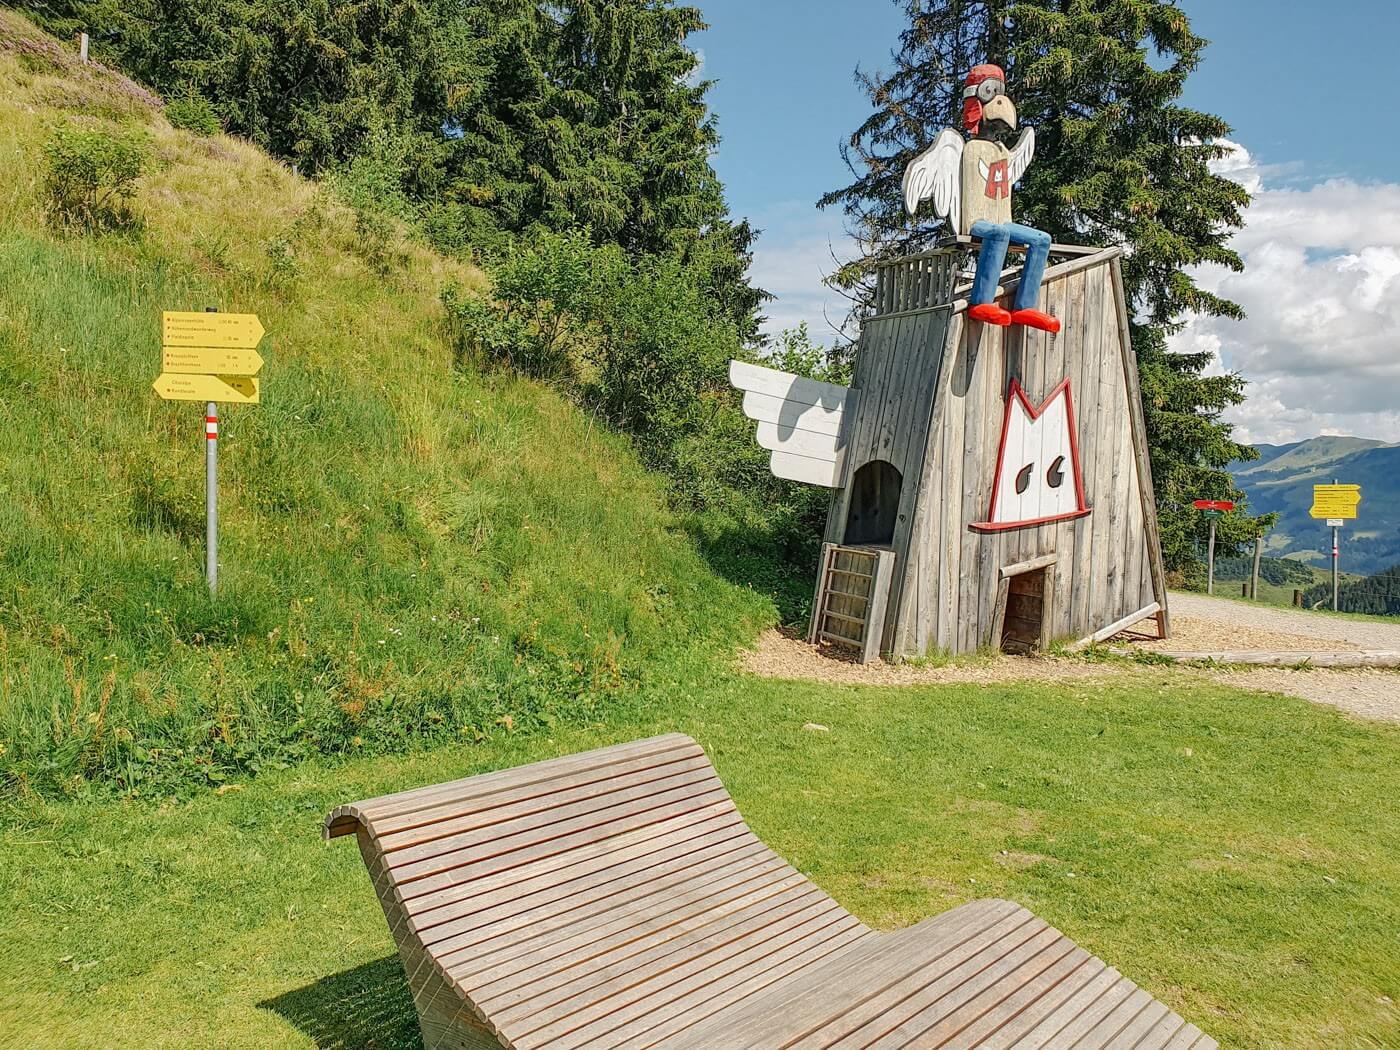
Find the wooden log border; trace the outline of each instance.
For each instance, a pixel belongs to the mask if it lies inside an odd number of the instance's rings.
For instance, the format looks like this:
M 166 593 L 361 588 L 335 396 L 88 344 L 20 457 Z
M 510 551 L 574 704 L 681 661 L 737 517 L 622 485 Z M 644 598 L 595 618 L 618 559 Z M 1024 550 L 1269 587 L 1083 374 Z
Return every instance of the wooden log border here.
M 1110 638 L 1143 619 L 1156 616 L 1161 610 L 1161 604 L 1155 601 L 1142 609 L 1113 623 L 1074 643 L 1069 647 L 1071 651 L 1077 651 Z
M 1389 668 L 1400 667 L 1400 651 L 1390 650 L 1324 651 L 1266 651 L 1236 650 L 1208 651 L 1163 651 L 1114 648 L 1113 653 L 1130 656 L 1143 652 L 1183 663 L 1205 663 L 1276 667 L 1321 668 Z

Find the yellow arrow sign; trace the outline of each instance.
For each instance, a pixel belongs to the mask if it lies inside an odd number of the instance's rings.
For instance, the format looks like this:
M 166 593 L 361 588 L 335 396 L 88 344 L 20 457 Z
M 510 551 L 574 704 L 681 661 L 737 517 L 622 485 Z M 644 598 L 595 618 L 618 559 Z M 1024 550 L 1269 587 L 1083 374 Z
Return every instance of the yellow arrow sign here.
M 203 347 L 167 347 L 162 349 L 162 371 L 166 373 L 192 373 L 216 375 L 255 376 L 265 362 L 256 350 L 240 349 L 222 349 Z
M 162 317 L 162 343 L 168 347 L 206 347 L 226 349 L 255 349 L 266 332 L 256 315 L 213 312 L 190 312 L 164 311 Z
M 155 380 L 153 387 L 162 399 L 243 404 L 256 404 L 260 402 L 260 385 L 257 379 L 244 376 L 219 376 L 213 375 L 164 373 Z
M 1357 508 L 1362 499 L 1360 486 L 1347 484 L 1314 485 L 1314 501 L 1309 514 L 1315 519 L 1341 519 L 1350 520 L 1357 518 Z

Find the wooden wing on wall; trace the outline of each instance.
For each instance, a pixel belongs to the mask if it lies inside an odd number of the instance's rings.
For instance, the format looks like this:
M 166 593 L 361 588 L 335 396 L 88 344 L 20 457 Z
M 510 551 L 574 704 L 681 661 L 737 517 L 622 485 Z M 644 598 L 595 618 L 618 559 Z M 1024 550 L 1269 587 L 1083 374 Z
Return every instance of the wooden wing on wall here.
M 744 392 L 743 412 L 757 423 L 757 444 L 771 451 L 770 468 L 776 477 L 832 488 L 840 487 L 843 418 L 855 409 L 856 390 L 736 360 L 730 362 L 730 384 Z

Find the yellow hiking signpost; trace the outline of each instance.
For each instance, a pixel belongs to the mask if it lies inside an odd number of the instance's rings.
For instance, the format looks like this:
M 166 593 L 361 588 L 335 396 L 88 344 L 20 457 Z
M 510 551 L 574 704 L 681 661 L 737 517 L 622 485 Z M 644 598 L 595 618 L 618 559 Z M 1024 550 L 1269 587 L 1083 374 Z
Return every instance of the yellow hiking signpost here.
M 247 376 L 227 375 L 163 373 L 154 381 L 153 388 L 163 399 L 244 404 L 257 404 L 261 400 L 258 380 Z
M 178 347 L 164 346 L 162 352 L 162 373 L 173 373 L 251 377 L 257 375 L 265 361 L 254 349 L 226 349 L 199 347 Z
M 168 347 L 195 347 L 241 349 L 255 349 L 266 332 L 259 319 L 255 314 L 229 314 L 214 312 L 192 312 L 164 311 L 162 318 L 162 344 Z
M 1314 498 L 1310 513 L 1314 519 L 1333 519 L 1354 520 L 1357 516 L 1357 509 L 1362 498 L 1360 486 L 1351 484 L 1320 484 L 1314 486 Z
M 1332 533 L 1332 573 L 1333 611 L 1339 611 L 1339 572 L 1340 530 L 1346 520 L 1354 520 L 1357 516 L 1357 510 L 1362 498 L 1360 485 L 1339 483 L 1314 485 L 1314 498 L 1310 513 L 1314 519 L 1325 520 Z
M 224 314 L 211 308 L 203 312 L 164 311 L 162 317 L 162 370 L 152 387 L 163 400 L 205 401 L 206 473 L 206 573 L 211 595 L 217 592 L 218 561 L 217 550 L 217 481 L 218 403 L 260 404 L 260 382 L 255 377 L 265 363 L 256 350 L 266 331 L 255 314 Z

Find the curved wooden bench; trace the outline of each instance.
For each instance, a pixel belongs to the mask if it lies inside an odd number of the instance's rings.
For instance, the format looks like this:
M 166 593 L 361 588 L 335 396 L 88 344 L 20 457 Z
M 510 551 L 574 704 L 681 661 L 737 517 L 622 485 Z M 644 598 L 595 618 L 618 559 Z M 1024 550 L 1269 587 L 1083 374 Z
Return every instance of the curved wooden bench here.
M 419 1014 L 425 1048 L 778 1047 L 921 1047 L 1208 1048 L 1217 1044 L 1023 908 L 1006 901 L 977 901 L 895 933 L 875 934 L 775 854 L 748 829 L 698 744 L 683 735 L 669 735 L 338 807 L 324 821 L 326 838 L 355 833 L 399 951 Z

